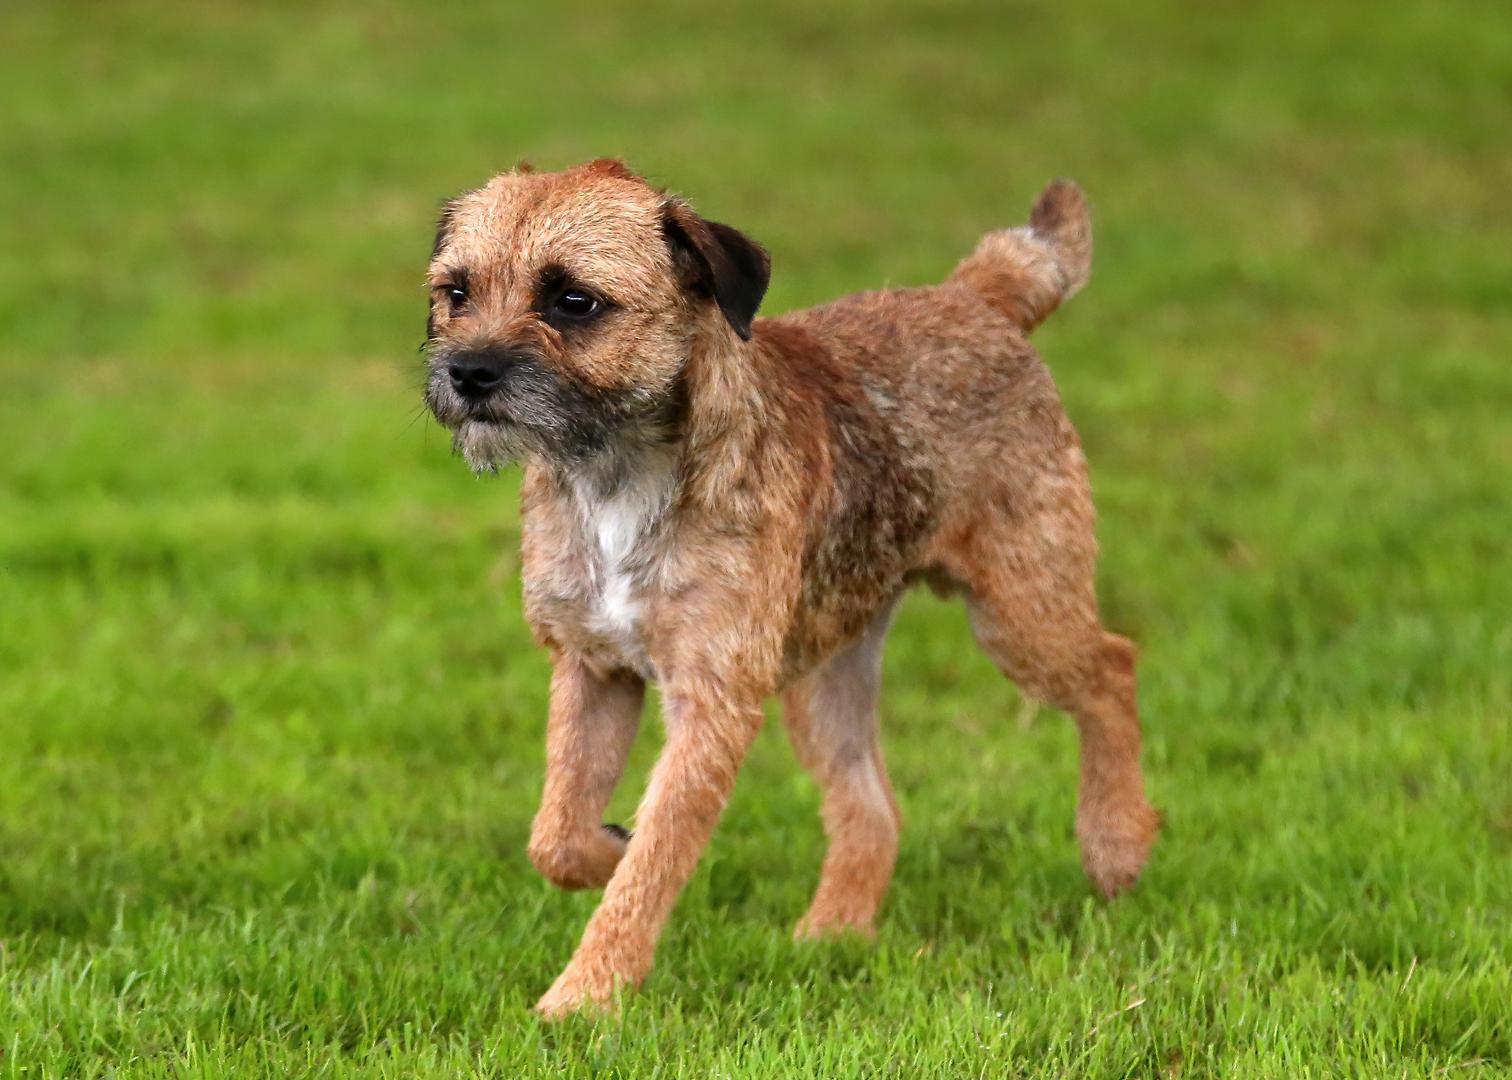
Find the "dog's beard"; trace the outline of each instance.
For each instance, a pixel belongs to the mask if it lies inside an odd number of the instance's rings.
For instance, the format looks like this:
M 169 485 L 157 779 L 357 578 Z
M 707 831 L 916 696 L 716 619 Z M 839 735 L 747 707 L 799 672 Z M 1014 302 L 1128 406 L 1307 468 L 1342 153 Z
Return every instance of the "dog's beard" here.
M 514 425 L 495 421 L 469 419 L 464 421 L 453 431 L 453 447 L 473 471 L 480 474 L 497 471 L 521 460 L 531 450 L 531 441 L 526 436 L 526 432 Z
M 441 364 L 428 381 L 424 398 L 436 418 L 453 432 L 453 447 L 475 473 L 494 472 L 532 456 L 568 465 L 591 459 L 609 447 L 629 441 L 652 443 L 668 441 L 675 426 L 675 394 L 639 390 L 587 393 L 532 365 L 511 372 L 508 385 L 484 402 L 468 402 L 454 392 Z

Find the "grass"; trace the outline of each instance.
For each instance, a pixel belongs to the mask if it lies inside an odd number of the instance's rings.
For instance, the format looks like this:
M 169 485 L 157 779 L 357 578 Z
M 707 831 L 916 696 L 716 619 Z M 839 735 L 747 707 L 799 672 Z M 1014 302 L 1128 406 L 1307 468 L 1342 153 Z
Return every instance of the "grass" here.
M 1512 15 L 1492 4 L 1061 5 L 800 3 L 497 10 L 393 4 L 16 3 L 0 14 L 0 700 L 0 1076 L 1512 1076 L 1512 575 L 1509 570 L 1512 236 Z M 544 1029 L 525 1011 L 567 957 L 595 897 L 551 892 L 522 852 L 541 772 L 546 667 L 519 618 L 514 479 L 473 480 L 416 410 L 421 268 L 438 199 L 526 156 L 552 165 L 616 153 L 772 247 L 775 311 L 869 285 L 935 280 L 988 228 L 1018 221 L 1047 176 L 1075 175 L 1096 200 L 1099 248 L 1091 287 L 1038 334 L 1094 465 L 1108 621 L 1142 641 L 1148 773 L 1168 826 L 1139 891 L 1110 906 L 1090 898 L 1070 835 L 1075 767 L 1071 725 L 1049 712 L 1022 726 L 1016 693 L 975 653 L 956 607 L 911 599 L 889 643 L 884 728 L 907 827 L 878 943 L 796 947 L 786 932 L 807 901 L 821 854 L 816 795 L 776 730 L 762 733 L 723 825 L 675 915 L 652 977 L 617 1020 Z M 661 733 L 648 721 L 616 806 L 632 808 Z

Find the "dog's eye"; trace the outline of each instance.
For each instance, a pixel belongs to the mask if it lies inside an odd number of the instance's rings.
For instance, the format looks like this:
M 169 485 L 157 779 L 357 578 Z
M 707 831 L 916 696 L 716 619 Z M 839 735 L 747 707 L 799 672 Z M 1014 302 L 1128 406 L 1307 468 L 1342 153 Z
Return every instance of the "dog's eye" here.
M 465 305 L 467 298 L 467 293 L 465 289 L 459 286 L 448 286 L 445 291 L 449 306 L 453 313 L 457 312 Z
M 591 293 L 579 288 L 572 288 L 564 291 L 555 300 L 552 307 L 552 313 L 570 320 L 585 320 L 599 313 L 602 306 L 601 301 Z

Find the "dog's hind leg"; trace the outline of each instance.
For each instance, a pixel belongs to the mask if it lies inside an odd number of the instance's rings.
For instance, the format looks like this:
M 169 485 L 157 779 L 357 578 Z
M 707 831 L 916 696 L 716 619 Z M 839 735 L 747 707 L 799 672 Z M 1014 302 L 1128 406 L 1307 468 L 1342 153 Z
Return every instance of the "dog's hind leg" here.
M 1146 801 L 1139 761 L 1140 731 L 1135 694 L 1135 647 L 1128 639 L 1104 631 L 1094 596 L 1095 543 L 1081 451 L 1069 446 L 1058 465 L 1010 502 L 984 495 L 941 554 L 948 571 L 964 585 L 974 634 L 986 653 L 1027 695 L 1072 714 L 1080 735 L 1080 790 L 1075 823 L 1085 871 L 1099 890 L 1109 896 L 1135 883 L 1158 828 L 1158 817 Z
M 784 719 L 797 756 L 822 788 L 822 816 L 829 844 L 812 904 L 795 929 L 798 937 L 815 937 L 846 931 L 869 932 L 890 880 L 897 852 L 900 818 L 883 762 L 878 736 L 877 710 L 883 643 L 892 613 L 891 603 L 872 623 L 861 639 L 830 659 L 783 695 Z

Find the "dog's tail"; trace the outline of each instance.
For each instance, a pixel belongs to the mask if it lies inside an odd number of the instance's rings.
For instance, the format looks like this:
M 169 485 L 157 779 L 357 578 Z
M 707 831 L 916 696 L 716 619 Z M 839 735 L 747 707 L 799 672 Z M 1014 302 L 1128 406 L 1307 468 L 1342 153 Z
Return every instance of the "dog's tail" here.
M 1045 187 L 1032 209 L 1028 225 L 993 232 L 984 237 L 973 254 L 960 263 L 950 278 L 974 289 L 992 306 L 1029 332 L 1045 320 L 1057 307 L 1083 286 L 1089 277 L 1092 249 L 1090 212 L 1084 194 L 1073 181 L 1058 178 Z

